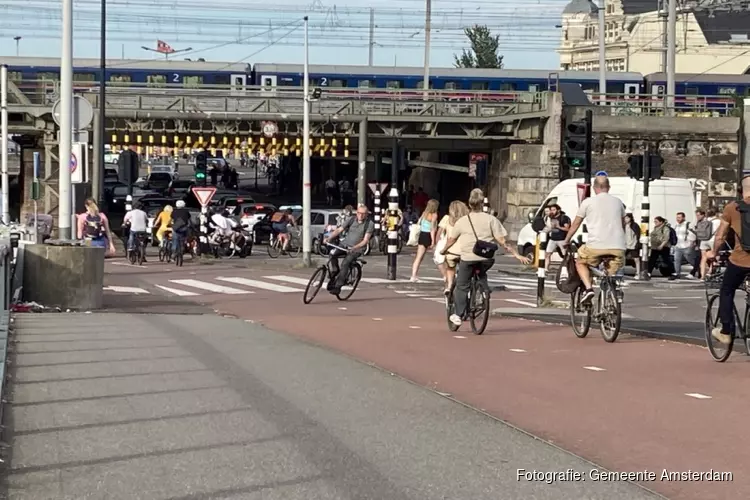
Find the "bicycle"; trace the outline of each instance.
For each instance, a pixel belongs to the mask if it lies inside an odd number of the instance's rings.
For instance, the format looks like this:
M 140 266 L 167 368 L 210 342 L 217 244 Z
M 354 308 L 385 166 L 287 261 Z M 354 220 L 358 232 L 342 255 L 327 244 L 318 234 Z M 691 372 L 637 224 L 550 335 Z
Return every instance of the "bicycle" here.
M 486 270 L 479 267 L 474 267 L 469 282 L 469 290 L 467 298 L 467 307 L 462 317 L 464 321 L 468 319 L 473 333 L 477 335 L 482 335 L 486 328 L 490 314 L 490 299 L 491 291 L 486 280 Z M 456 281 L 454 281 L 446 297 L 446 314 L 449 330 L 455 333 L 460 327 L 452 323 L 449 318 L 455 313 L 454 293 Z M 485 265 L 489 264 L 487 270 L 494 264 L 494 259 L 490 261 L 485 261 L 477 262 Z M 485 313 L 483 318 L 479 322 L 478 319 L 482 313 Z
M 139 266 L 143 264 L 145 257 L 145 253 L 144 249 L 146 244 L 147 234 L 138 232 L 140 233 L 136 233 L 134 240 L 134 246 L 133 250 L 129 251 L 128 255 L 130 263 L 134 265 L 137 263 Z
M 159 255 L 159 261 L 164 262 L 170 263 L 172 259 L 172 237 L 171 230 L 164 233 L 163 238 L 160 245 L 159 250 L 158 257 Z
M 735 319 L 735 332 L 730 332 L 730 344 L 723 344 L 715 340 L 712 335 L 712 330 L 721 324 L 718 312 L 720 289 L 722 284 L 729 253 L 728 251 L 722 251 L 712 273 L 706 276 L 705 282 L 705 289 L 707 304 L 705 320 L 705 335 L 708 349 L 715 361 L 724 363 L 732 353 L 735 339 L 739 337 L 744 342 L 746 354 L 750 355 L 750 338 L 747 330 L 750 325 L 750 276 L 745 280 L 740 288 L 746 293 L 743 321 L 740 321 L 737 305 L 733 301 L 733 312 Z M 714 304 L 716 305 L 716 315 L 712 311 Z
M 592 300 L 585 303 L 581 303 L 581 298 L 585 291 L 583 285 L 579 286 L 571 295 L 570 310 L 571 325 L 575 334 L 579 338 L 584 338 L 588 335 L 592 320 L 599 321 L 602 336 L 606 342 L 611 343 L 615 342 L 620 332 L 622 317 L 622 305 L 624 294 L 620 284 L 623 278 L 622 276 L 610 276 L 606 271 L 611 261 L 615 259 L 615 255 L 607 255 L 602 257 L 602 261 L 599 267 L 588 266 L 591 274 L 592 285 L 596 286 L 599 280 L 599 289 L 595 307 Z M 571 242 L 571 251 L 577 251 L 577 245 Z M 580 324 L 576 317 L 576 313 L 581 313 Z
M 296 257 L 300 254 L 302 245 L 299 242 L 301 234 L 301 231 L 298 227 L 296 230 L 292 229 L 288 232 L 288 242 L 286 253 L 291 257 Z M 274 230 L 270 236 L 269 244 L 268 244 L 267 249 L 269 257 L 276 258 L 281 254 L 282 246 L 281 238 Z
M 328 253 L 329 257 L 326 263 L 317 268 L 307 284 L 303 297 L 303 304 L 309 304 L 314 299 L 328 276 L 330 285 L 335 278 L 330 270 L 330 265 L 332 257 L 330 249 Z M 347 277 L 342 288 L 336 296 L 339 301 L 346 301 L 353 295 L 357 288 L 362 276 L 362 267 L 367 262 L 358 258 L 351 263 L 348 272 Z M 350 253 L 347 249 L 327 242 L 328 247 Z M 344 294 L 344 288 L 347 288 L 347 294 Z

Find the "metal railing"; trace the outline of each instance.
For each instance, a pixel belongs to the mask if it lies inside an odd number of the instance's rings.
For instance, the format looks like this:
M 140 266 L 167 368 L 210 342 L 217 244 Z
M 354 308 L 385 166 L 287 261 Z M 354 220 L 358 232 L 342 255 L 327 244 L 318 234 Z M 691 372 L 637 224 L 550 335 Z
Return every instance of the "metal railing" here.
M 670 108 L 666 108 L 664 96 L 621 94 L 605 94 L 603 103 L 600 98 L 601 94 L 591 93 L 590 98 L 595 105 L 610 108 L 612 116 L 654 116 L 715 117 L 738 116 L 739 109 L 737 105 L 737 98 L 733 95 L 717 95 L 713 96 L 691 95 L 674 95 L 674 104 Z
M 12 296 L 13 256 L 14 252 L 9 239 L 2 239 L 0 242 L 0 279 L 2 279 L 0 286 L 0 422 L 3 422 L 3 416 L 4 402 L 6 398 L 5 386 L 10 328 L 10 308 Z

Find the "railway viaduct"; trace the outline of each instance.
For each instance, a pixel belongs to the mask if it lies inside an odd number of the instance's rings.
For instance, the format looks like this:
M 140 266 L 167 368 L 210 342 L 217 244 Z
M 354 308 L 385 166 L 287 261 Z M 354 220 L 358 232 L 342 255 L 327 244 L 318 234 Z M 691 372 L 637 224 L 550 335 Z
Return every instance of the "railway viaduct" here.
M 585 107 L 567 105 L 559 92 L 519 93 L 504 101 L 484 100 L 453 102 L 433 92 L 427 100 L 394 93 L 385 100 L 382 96 L 325 94 L 311 103 L 311 138 L 347 137 L 355 159 L 359 134 L 366 132 L 365 151 L 384 155 L 358 155 L 360 165 L 366 165 L 368 181 L 374 181 L 380 170 L 373 160 L 389 156 L 394 139 L 411 152 L 411 183 L 444 202 L 464 195 L 475 183 L 468 175 L 469 153 L 488 153 L 490 160 L 486 189 L 492 205 L 514 236 L 527 219 L 527 214 L 559 180 L 569 174 L 560 170 L 561 124 L 583 112 Z M 638 115 L 618 116 L 609 107 L 594 107 L 595 167 L 614 175 L 624 175 L 628 156 L 648 148 L 663 152 L 666 176 L 696 178 L 696 188 L 704 191 L 704 204 L 713 204 L 734 196 L 734 183 L 742 157 L 744 137 L 740 117 L 671 117 Z M 254 89 L 240 95 L 213 90 L 171 90 L 140 88 L 120 88 L 107 91 L 106 134 L 151 135 L 161 137 L 212 135 L 247 138 L 260 135 L 263 122 L 272 121 L 278 125 L 279 139 L 301 137 L 303 102 L 302 90 L 292 89 L 272 94 Z M 17 170 L 22 201 L 21 218 L 31 210 L 30 195 L 34 151 L 42 155 L 42 211 L 56 216 L 58 175 L 56 129 L 51 113 L 56 91 L 34 95 L 24 94 L 11 85 L 9 104 L 11 134 L 19 134 L 23 152 Z M 98 109 L 97 93 L 81 94 Z M 100 168 L 95 154 L 88 168 L 91 173 Z M 98 148 L 101 140 L 94 127 L 92 146 Z M 390 181 L 387 174 L 378 181 Z M 80 188 L 91 192 L 91 185 Z

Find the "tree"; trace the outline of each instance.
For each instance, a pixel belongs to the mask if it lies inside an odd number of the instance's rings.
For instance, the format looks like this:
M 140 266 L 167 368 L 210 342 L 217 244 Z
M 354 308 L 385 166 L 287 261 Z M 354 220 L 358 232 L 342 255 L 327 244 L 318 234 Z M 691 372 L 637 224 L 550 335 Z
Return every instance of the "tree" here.
M 503 56 L 498 54 L 499 46 L 499 35 L 493 36 L 486 25 L 476 25 L 469 28 L 465 28 L 464 31 L 470 42 L 471 48 L 468 50 L 465 48 L 460 56 L 454 55 L 455 63 L 455 67 L 460 68 L 490 68 L 503 69 Z

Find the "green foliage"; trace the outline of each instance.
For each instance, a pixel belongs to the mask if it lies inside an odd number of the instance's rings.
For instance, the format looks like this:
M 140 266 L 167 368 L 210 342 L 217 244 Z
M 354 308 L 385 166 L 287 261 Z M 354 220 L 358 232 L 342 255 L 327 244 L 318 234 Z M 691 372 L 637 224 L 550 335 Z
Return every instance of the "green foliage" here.
M 465 28 L 464 31 L 470 42 L 471 48 L 463 50 L 461 55 L 454 55 L 454 65 L 458 68 L 488 68 L 503 69 L 503 56 L 498 54 L 499 48 L 499 35 L 493 35 L 486 25 L 476 25 L 470 28 Z

